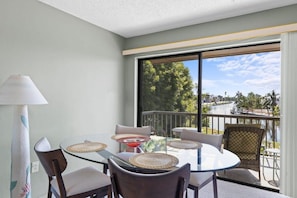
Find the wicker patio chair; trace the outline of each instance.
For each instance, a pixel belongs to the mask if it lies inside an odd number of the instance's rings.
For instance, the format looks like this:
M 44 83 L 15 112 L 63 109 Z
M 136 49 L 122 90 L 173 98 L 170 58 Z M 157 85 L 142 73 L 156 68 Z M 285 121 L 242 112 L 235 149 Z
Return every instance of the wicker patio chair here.
M 259 180 L 261 179 L 260 168 L 260 154 L 261 146 L 264 134 L 264 129 L 260 129 L 260 125 L 256 124 L 226 124 L 224 134 L 224 148 L 238 155 L 241 161 L 241 163 L 235 168 L 244 168 L 253 170 L 259 172 Z

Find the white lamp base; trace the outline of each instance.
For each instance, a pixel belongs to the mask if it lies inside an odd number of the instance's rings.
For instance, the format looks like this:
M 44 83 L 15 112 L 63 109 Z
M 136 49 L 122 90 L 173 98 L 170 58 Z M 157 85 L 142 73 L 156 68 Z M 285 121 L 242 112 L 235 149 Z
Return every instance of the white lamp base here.
M 11 198 L 31 198 L 31 192 L 30 169 L 30 154 L 29 127 L 28 114 L 27 105 L 17 105 L 15 110 L 13 128 L 13 132 L 11 148 L 11 182 L 10 186 Z

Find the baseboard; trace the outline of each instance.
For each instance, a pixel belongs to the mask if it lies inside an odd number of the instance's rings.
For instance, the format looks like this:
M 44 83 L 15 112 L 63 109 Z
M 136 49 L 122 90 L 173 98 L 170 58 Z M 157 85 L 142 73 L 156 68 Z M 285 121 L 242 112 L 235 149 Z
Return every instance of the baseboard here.
M 217 179 L 225 181 L 231 182 L 242 185 L 253 187 L 261 189 L 270 191 L 279 193 L 279 190 L 277 189 L 266 187 L 253 184 L 244 182 L 231 179 L 221 177 L 217 176 Z

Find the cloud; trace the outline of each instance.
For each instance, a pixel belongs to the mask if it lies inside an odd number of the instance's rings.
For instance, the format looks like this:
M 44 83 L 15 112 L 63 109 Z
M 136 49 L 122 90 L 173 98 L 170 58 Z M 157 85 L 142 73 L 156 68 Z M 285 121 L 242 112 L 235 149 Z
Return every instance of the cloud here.
M 222 59 L 220 63 L 217 66 L 220 71 L 229 72 L 234 75 L 260 75 L 258 74 L 263 75 L 274 73 L 279 76 L 280 68 L 280 52 L 270 52 L 268 53 L 264 53 L 245 55 L 236 56 L 230 57 L 229 56 L 227 60 Z
M 217 87 L 217 82 L 215 80 L 211 80 L 203 79 L 202 82 L 203 87 L 209 87 L 207 88 L 213 87 Z
M 265 94 L 273 90 L 280 91 L 280 66 L 281 62 L 280 57 L 281 55 L 279 51 L 277 52 L 270 52 L 254 54 L 243 55 L 226 57 L 220 58 L 214 58 L 207 61 L 213 62 L 216 66 L 220 75 L 218 75 L 218 79 L 211 81 L 211 84 L 207 81 L 202 85 L 207 87 L 212 85 L 212 87 L 216 87 L 220 86 L 222 90 L 227 88 L 235 90 L 237 87 L 242 93 L 247 93 L 252 92 L 260 94 Z

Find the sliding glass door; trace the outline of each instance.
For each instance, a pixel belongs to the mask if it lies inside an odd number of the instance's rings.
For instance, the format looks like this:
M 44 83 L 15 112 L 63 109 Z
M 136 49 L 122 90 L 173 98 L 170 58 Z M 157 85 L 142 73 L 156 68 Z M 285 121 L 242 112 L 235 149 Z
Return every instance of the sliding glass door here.
M 148 125 L 152 126 L 156 134 L 169 137 L 176 137 L 180 134 L 174 132 L 176 127 L 188 127 L 197 128 L 197 131 L 208 134 L 222 134 L 226 123 L 259 124 L 265 131 L 265 136 L 262 142 L 263 149 L 261 152 L 263 159 L 261 166 L 266 174 L 272 171 L 269 167 L 271 162 L 268 154 L 263 151 L 267 148 L 280 149 L 280 119 L 279 115 L 280 111 L 279 103 L 281 95 L 280 88 L 280 50 L 279 43 L 267 44 L 223 49 L 186 54 L 139 59 L 138 64 L 138 126 Z M 251 179 L 248 183 L 258 186 L 265 186 L 266 181 L 259 180 L 254 176 L 252 171 L 245 172 Z M 247 179 L 242 176 L 237 177 L 237 173 L 229 175 L 220 174 L 220 177 L 227 178 L 241 182 L 246 183 Z M 268 184 L 268 188 L 278 189 L 278 186 L 273 186 Z M 264 176 L 273 179 L 272 174 Z M 276 174 L 274 178 L 278 179 Z

